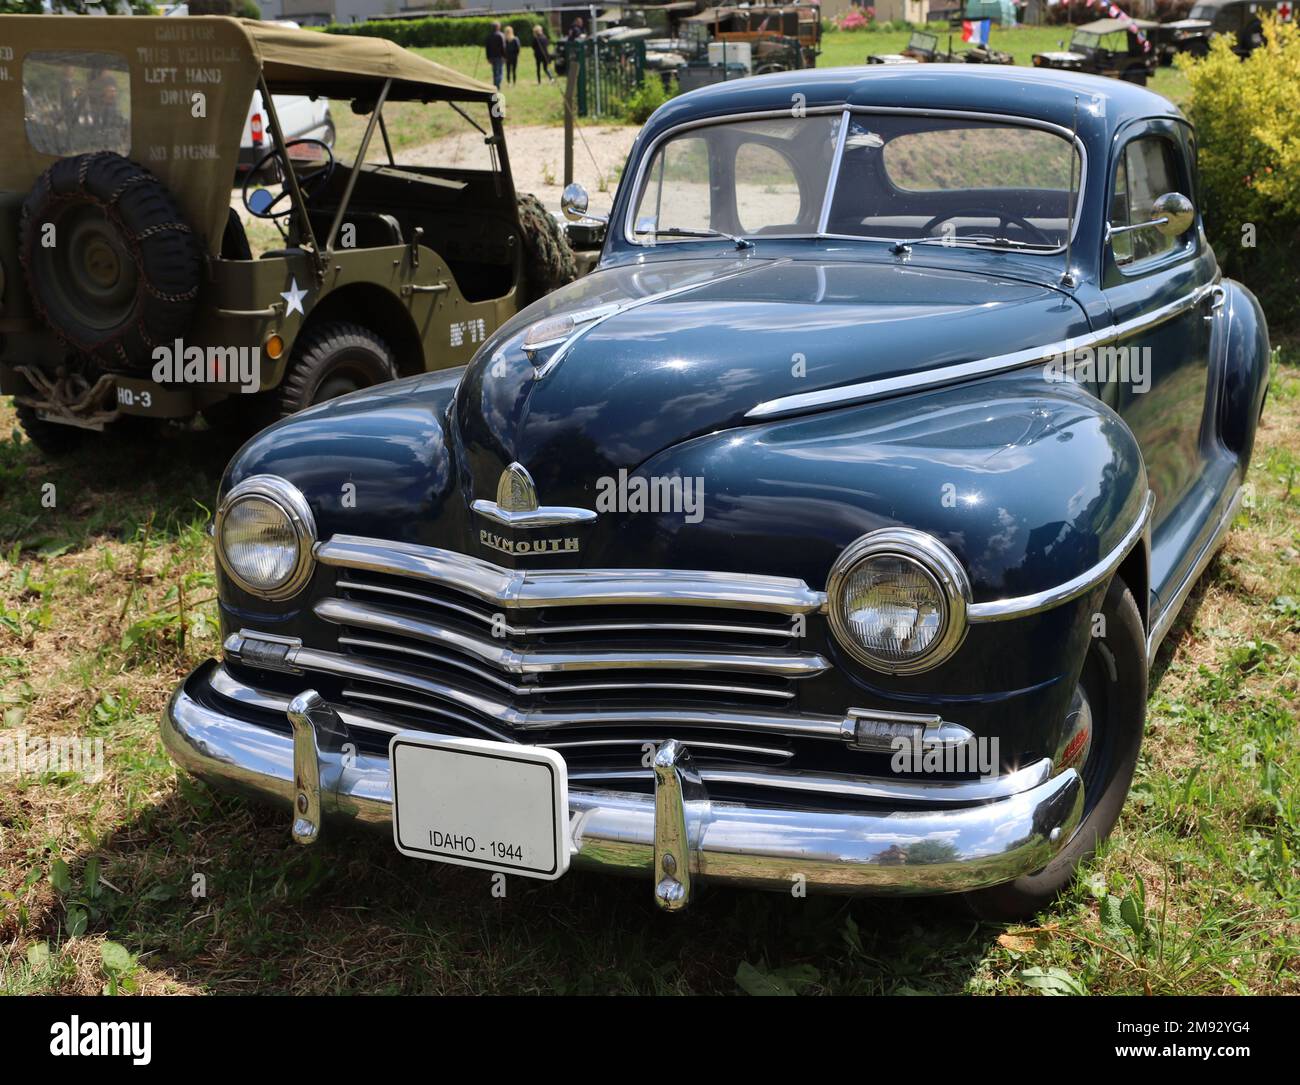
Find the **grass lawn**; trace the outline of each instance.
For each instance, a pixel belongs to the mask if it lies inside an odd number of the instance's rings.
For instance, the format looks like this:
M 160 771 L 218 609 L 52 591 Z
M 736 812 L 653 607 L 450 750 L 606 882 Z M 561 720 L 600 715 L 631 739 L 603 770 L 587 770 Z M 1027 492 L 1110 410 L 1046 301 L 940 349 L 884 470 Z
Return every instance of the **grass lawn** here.
M 290 844 L 288 817 L 221 794 L 176 773 L 160 747 L 156 722 L 171 689 L 190 668 L 217 651 L 210 542 L 203 531 L 222 465 L 232 450 L 207 432 L 187 433 L 52 464 L 15 435 L 0 443 L 0 737 L 75 735 L 103 740 L 105 775 L 97 784 L 58 772 L 5 780 L 0 788 L 0 992 L 730 992 L 735 991 L 1016 993 L 1047 989 L 1094 992 L 1300 992 L 1300 738 L 1295 725 L 1300 627 L 1300 347 L 1292 343 L 1279 360 L 1250 479 L 1253 496 L 1162 651 L 1153 677 L 1147 736 L 1133 792 L 1110 844 L 1065 898 L 1027 926 L 980 925 L 949 901 L 804 899 L 716 889 L 678 918 L 657 913 L 648 883 L 574 873 L 552 886 L 511 880 L 507 899 L 495 899 L 484 874 L 399 858 L 387 838 L 329 832 L 315 849 Z M 9 434 L 15 419 L 8 399 L 0 402 L 0 433 Z

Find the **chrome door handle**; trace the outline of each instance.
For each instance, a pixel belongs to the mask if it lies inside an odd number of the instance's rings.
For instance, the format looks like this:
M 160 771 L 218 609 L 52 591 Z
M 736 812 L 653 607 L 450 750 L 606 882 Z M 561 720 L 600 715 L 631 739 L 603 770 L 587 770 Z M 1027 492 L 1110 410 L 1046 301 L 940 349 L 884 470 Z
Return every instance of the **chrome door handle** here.
M 1208 306 L 1203 318 L 1207 323 L 1213 323 L 1217 312 L 1223 307 L 1226 299 L 1226 291 L 1224 287 L 1216 284 L 1202 300 L 1202 304 Z

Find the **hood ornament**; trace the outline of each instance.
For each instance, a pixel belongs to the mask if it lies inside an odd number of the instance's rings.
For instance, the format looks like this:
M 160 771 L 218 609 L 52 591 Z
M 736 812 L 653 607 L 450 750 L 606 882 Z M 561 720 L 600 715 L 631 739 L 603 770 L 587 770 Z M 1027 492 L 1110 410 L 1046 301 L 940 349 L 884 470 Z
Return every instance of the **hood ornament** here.
M 521 465 L 513 461 L 502 473 L 498 482 L 496 498 L 498 508 L 503 512 L 514 513 L 536 512 L 539 508 L 534 481 L 528 471 Z
M 513 462 L 502 471 L 497 484 L 496 500 L 475 499 L 471 507 L 473 511 L 496 523 L 507 526 L 528 528 L 586 523 L 595 520 L 597 515 L 595 511 L 576 507 L 539 505 L 534 482 L 529 472 L 519 462 Z

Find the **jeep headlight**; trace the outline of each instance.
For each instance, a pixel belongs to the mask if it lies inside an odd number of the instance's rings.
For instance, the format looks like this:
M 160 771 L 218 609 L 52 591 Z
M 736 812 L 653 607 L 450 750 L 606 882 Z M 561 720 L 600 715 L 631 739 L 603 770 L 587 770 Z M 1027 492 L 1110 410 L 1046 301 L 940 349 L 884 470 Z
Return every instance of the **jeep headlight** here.
M 219 561 L 231 578 L 247 592 L 270 600 L 285 599 L 300 590 L 310 576 L 313 564 L 312 550 L 316 539 L 314 519 L 305 498 L 297 488 L 283 479 L 273 475 L 257 475 L 244 480 L 231 489 L 218 509 L 214 533 Z
M 917 673 L 939 665 L 959 647 L 967 632 L 966 614 L 971 595 L 968 576 L 953 554 L 933 537 L 909 528 L 888 528 L 869 533 L 848 546 L 833 565 L 827 587 L 830 624 L 836 639 L 855 659 L 874 670 L 897 674 Z

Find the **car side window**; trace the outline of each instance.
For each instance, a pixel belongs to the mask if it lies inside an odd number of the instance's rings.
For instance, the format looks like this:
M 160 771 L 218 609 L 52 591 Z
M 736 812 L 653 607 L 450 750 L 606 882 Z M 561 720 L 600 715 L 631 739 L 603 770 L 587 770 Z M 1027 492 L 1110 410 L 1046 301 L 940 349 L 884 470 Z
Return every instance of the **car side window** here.
M 1153 210 L 1156 199 L 1167 193 L 1179 190 L 1177 167 L 1173 149 L 1167 140 L 1156 137 L 1143 137 L 1130 142 L 1125 149 L 1117 169 L 1110 211 L 1110 225 L 1116 228 L 1148 222 L 1157 217 Z M 1176 246 L 1178 239 L 1166 236 L 1157 230 L 1148 228 L 1114 235 L 1111 242 L 1116 264 L 1128 266 L 1168 253 Z

